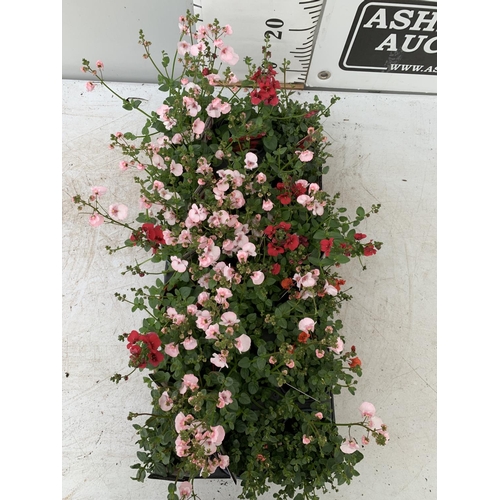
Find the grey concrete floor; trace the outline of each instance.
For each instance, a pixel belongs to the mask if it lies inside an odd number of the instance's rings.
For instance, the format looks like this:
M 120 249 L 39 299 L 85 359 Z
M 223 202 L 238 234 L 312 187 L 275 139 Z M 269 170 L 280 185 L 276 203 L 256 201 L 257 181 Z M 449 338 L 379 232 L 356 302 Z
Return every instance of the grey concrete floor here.
M 330 193 L 341 192 L 340 204 L 353 211 L 360 205 L 383 204 L 379 214 L 370 218 L 363 228 L 385 244 L 363 272 L 353 261 L 345 272 L 354 298 L 343 309 L 344 332 L 350 344 L 356 345 L 365 370 L 355 397 L 345 396 L 336 399 L 337 420 L 350 421 L 362 401 L 371 401 L 389 428 L 391 439 L 386 447 L 367 446 L 359 470 L 361 474 L 350 486 L 342 486 L 339 493 L 325 493 L 322 498 L 344 500 L 433 500 L 436 496 L 436 96 L 425 95 L 365 94 L 353 92 L 336 92 L 341 99 L 324 125 L 331 141 L 331 168 L 323 183 Z M 63 80 L 63 361 L 63 500 L 157 500 L 166 498 L 166 483 L 153 479 L 140 484 L 130 479 L 136 451 L 134 430 L 127 419 L 128 411 L 140 411 L 149 406 L 149 395 L 139 376 L 116 386 L 108 377 L 126 369 L 127 359 L 116 336 L 139 325 L 140 317 L 114 298 L 115 293 L 137 285 L 137 278 L 119 274 L 134 255 L 133 248 L 110 256 L 103 247 L 123 242 L 124 235 L 107 227 L 91 228 L 70 200 L 75 193 L 87 194 L 90 185 L 104 185 L 110 188 L 108 197 L 138 208 L 133 173 L 118 171 L 119 154 L 107 147 L 110 132 L 140 130 L 143 121 L 140 115 L 123 110 L 118 100 L 102 89 L 88 94 L 82 81 Z M 226 480 L 199 484 L 198 493 L 203 500 L 236 498 L 239 490 Z M 122 95 L 148 98 L 152 110 L 162 100 L 154 84 L 115 84 Z M 324 92 L 318 95 L 327 101 L 332 93 Z M 311 98 L 311 92 L 301 92 L 300 98 Z M 262 499 L 272 499 L 272 491 Z

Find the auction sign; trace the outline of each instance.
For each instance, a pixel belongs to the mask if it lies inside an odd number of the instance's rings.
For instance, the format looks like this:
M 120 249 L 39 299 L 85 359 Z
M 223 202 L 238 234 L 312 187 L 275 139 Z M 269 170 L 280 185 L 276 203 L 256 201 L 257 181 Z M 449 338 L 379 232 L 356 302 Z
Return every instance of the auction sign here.
M 368 90 L 409 92 L 436 93 L 437 59 L 437 1 L 422 1 L 388 0 L 384 1 L 328 0 L 325 7 L 307 80 L 307 86 Z

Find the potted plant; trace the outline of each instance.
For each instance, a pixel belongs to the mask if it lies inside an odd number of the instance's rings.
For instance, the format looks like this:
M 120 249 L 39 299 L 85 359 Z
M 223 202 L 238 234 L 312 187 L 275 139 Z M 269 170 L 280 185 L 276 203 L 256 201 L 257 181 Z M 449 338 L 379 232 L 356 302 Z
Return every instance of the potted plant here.
M 339 194 L 332 196 L 323 190 L 321 180 L 328 167 L 328 144 L 320 124 L 338 98 L 325 105 L 318 97 L 307 103 L 293 99 L 294 91 L 286 83 L 287 60 L 279 68 L 272 62 L 269 40 L 264 40 L 262 64 L 256 65 L 247 57 L 248 77 L 239 83 L 230 68 L 239 58 L 227 42 L 232 29 L 217 22 L 201 26 L 189 11 L 179 19 L 181 39 L 172 62 L 165 52 L 158 70 L 159 90 L 166 93 L 162 106 L 153 111 L 144 111 L 140 100 L 120 98 L 125 108 L 145 114 L 143 134 L 119 133 L 111 135 L 111 146 L 124 152 L 121 170 L 136 169 L 142 210 L 135 222 L 128 220 L 128 208 L 118 201 L 105 205 L 106 187 L 93 186 L 90 196 L 75 195 L 74 200 L 91 225 L 112 224 L 123 227 L 126 246 L 141 247 L 163 277 L 134 289 L 134 298 L 117 294 L 118 299 L 147 314 L 141 325 L 119 336 L 129 354 L 131 373 L 112 376 L 117 383 L 137 371 L 147 371 L 144 380 L 152 395 L 151 409 L 131 412 L 129 419 L 146 416 L 144 423 L 135 423 L 139 448 L 135 479 L 143 481 L 147 476 L 171 480 L 168 499 L 195 497 L 192 484 L 195 477 L 230 477 L 241 480 L 243 498 L 254 499 L 273 483 L 281 486 L 276 498 L 317 499 L 316 490 L 349 482 L 358 474 L 354 466 L 364 457 L 358 449 L 372 438 L 380 445 L 390 438 L 372 403 L 362 403 L 358 420 L 344 424 L 335 420 L 333 397 L 344 390 L 353 395 L 362 370 L 356 347 L 346 348 L 337 315 L 343 302 L 351 299 L 339 269 L 353 258 L 360 261 L 377 253 L 382 245 L 358 230 L 361 222 L 379 209 L 378 205 L 366 210 L 360 206 L 352 217 L 336 204 Z M 92 65 L 84 59 L 82 70 L 95 78 L 86 84 L 89 91 L 100 84 L 115 93 L 103 78 L 103 62 Z M 139 281 L 149 274 L 141 263 L 126 267 Z M 150 42 L 139 32 L 145 58 L 150 59 Z M 175 73 L 176 62 L 182 65 L 180 76 Z M 359 427 L 359 435 L 350 432 Z

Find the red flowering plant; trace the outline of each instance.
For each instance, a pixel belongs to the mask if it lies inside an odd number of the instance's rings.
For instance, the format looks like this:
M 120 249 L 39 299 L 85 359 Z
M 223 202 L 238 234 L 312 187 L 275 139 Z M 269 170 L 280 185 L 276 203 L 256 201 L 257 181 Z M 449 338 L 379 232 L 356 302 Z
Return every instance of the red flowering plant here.
M 230 68 L 239 58 L 227 42 L 232 29 L 217 22 L 201 26 L 190 12 L 180 18 L 181 37 L 173 63 L 165 53 L 158 69 L 159 90 L 166 93 L 162 106 L 153 111 L 145 111 L 138 100 L 121 98 L 124 108 L 142 112 L 146 116 L 141 136 L 121 132 L 111 135 L 111 147 L 120 149 L 124 156 L 119 166 L 124 174 L 134 169 L 141 211 L 135 221 L 129 220 L 127 205 L 117 201 L 105 206 L 106 187 L 94 186 L 89 197 L 77 195 L 73 199 L 92 225 L 111 224 L 122 226 L 126 245 L 144 252 L 164 278 L 155 280 L 142 263 L 128 266 L 126 271 L 143 280 L 132 298 L 117 293 L 117 298 L 148 314 L 140 327 L 118 336 L 125 343 L 132 373 L 113 375 L 115 383 L 143 370 L 152 398 L 152 409 L 129 414 L 138 433 L 139 463 L 132 466 L 140 482 L 148 476 L 170 479 L 168 499 L 194 497 L 193 478 L 226 475 L 241 480 L 241 498 L 252 499 L 267 490 L 271 482 L 280 486 L 277 498 L 318 499 L 316 491 L 330 485 L 335 488 L 358 475 L 355 466 L 363 457 L 359 447 L 371 439 L 383 445 L 388 438 L 387 428 L 370 403 L 362 403 L 359 420 L 343 424 L 335 421 L 332 395 L 354 392 L 363 367 L 356 349 L 345 350 L 339 313 L 342 303 L 351 299 L 339 270 L 352 259 L 361 260 L 375 255 L 382 245 L 357 229 L 365 218 L 377 212 L 380 207 L 358 208 L 352 218 L 336 204 L 340 194 L 331 195 L 322 189 L 322 175 L 328 171 L 328 144 L 321 125 L 337 98 L 327 106 L 316 96 L 312 103 L 294 100 L 294 89 L 286 84 L 287 61 L 277 71 L 266 39 L 260 67 L 247 58 L 248 78 L 239 83 Z M 99 60 L 94 69 L 85 59 L 81 68 L 95 79 L 87 84 L 88 91 L 100 85 L 112 90 L 103 78 L 104 65 Z M 148 42 L 140 32 L 146 59 L 151 59 Z M 174 76 L 174 62 L 181 62 L 182 74 Z

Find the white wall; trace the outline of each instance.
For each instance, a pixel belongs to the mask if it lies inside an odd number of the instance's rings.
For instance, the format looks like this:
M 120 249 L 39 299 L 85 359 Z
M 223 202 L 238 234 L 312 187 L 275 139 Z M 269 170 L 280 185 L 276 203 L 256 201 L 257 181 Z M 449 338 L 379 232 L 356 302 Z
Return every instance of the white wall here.
M 179 38 L 178 17 L 193 5 L 191 0 L 87 0 L 83 2 L 76 0 L 63 0 L 62 5 L 62 77 L 68 79 L 84 79 L 85 75 L 80 70 L 82 58 L 88 59 L 93 65 L 98 58 L 105 64 L 105 78 L 110 81 L 157 82 L 156 74 L 150 62 L 142 59 L 143 49 L 138 43 L 140 28 L 144 31 L 147 40 L 152 41 L 151 52 L 159 61 L 162 49 L 173 55 Z

